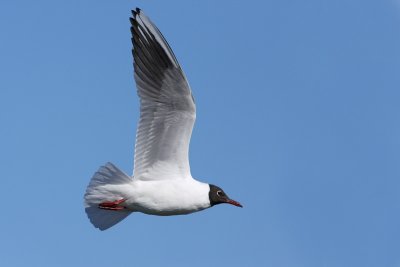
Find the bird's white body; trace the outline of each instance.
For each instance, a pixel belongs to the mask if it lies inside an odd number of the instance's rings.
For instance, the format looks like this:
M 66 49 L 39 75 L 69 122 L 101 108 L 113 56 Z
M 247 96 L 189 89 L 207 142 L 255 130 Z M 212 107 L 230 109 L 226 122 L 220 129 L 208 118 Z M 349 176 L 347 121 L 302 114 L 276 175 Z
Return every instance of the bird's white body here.
M 178 179 L 180 178 L 171 180 L 149 181 L 133 180 L 129 186 L 125 186 L 121 189 L 126 192 L 124 205 L 127 209 L 153 215 L 175 215 L 186 214 L 201 210 L 210 207 L 210 203 L 208 195 L 210 189 L 208 184 L 202 183 L 193 179 Z
M 188 214 L 211 207 L 209 196 L 210 187 L 209 184 L 200 182 L 190 177 L 158 177 L 163 179 L 151 179 L 149 180 L 137 177 L 134 178 L 126 174 L 111 163 L 104 165 L 93 176 L 85 194 L 85 207 L 89 218 L 94 225 L 101 230 L 105 230 L 120 221 L 133 212 L 141 212 L 146 214 L 163 216 Z M 119 205 L 125 209 L 116 211 L 104 210 L 98 208 L 99 203 L 106 201 L 113 201 L 121 199 L 125 201 Z

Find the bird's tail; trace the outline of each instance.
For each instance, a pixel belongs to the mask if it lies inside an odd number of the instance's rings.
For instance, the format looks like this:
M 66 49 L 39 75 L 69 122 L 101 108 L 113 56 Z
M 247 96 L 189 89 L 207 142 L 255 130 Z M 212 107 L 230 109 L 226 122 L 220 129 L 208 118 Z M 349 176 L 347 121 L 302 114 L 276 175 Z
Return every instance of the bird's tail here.
M 126 218 L 131 212 L 124 209 L 105 209 L 101 208 L 101 203 L 112 203 L 112 201 L 120 200 L 124 198 L 122 190 L 119 189 L 132 181 L 131 177 L 127 175 L 111 163 L 107 163 L 106 165 L 99 168 L 92 178 L 86 190 L 84 197 L 84 203 L 86 214 L 93 225 L 103 231 L 111 227 Z

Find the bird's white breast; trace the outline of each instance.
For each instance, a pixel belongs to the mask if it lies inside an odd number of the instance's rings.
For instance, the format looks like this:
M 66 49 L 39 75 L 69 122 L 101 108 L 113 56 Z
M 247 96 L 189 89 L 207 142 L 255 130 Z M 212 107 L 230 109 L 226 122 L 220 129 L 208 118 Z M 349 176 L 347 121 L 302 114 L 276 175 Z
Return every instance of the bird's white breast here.
M 190 178 L 188 179 L 180 179 L 147 181 L 135 180 L 132 183 L 131 189 L 129 193 L 129 197 L 126 202 L 126 207 L 134 211 L 139 211 L 147 214 L 160 215 L 173 215 L 186 214 L 201 210 L 210 207 L 209 194 L 209 185 Z

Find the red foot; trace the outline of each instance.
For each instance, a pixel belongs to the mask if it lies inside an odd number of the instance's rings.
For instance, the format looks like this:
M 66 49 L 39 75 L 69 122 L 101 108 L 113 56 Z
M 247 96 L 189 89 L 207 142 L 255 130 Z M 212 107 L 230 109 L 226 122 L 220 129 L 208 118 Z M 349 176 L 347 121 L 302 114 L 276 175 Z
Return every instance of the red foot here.
M 122 210 L 126 208 L 124 206 L 120 206 L 118 205 L 126 201 L 125 199 L 121 199 L 111 202 L 103 202 L 98 205 L 98 206 L 100 209 L 113 210 Z

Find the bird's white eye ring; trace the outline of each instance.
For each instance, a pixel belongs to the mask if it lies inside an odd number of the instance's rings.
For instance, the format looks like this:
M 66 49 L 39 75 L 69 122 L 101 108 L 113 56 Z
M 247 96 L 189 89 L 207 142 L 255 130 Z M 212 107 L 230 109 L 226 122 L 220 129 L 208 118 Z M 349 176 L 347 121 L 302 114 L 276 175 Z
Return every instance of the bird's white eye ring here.
M 223 191 L 219 190 L 215 193 L 219 196 L 222 196 L 222 192 Z

